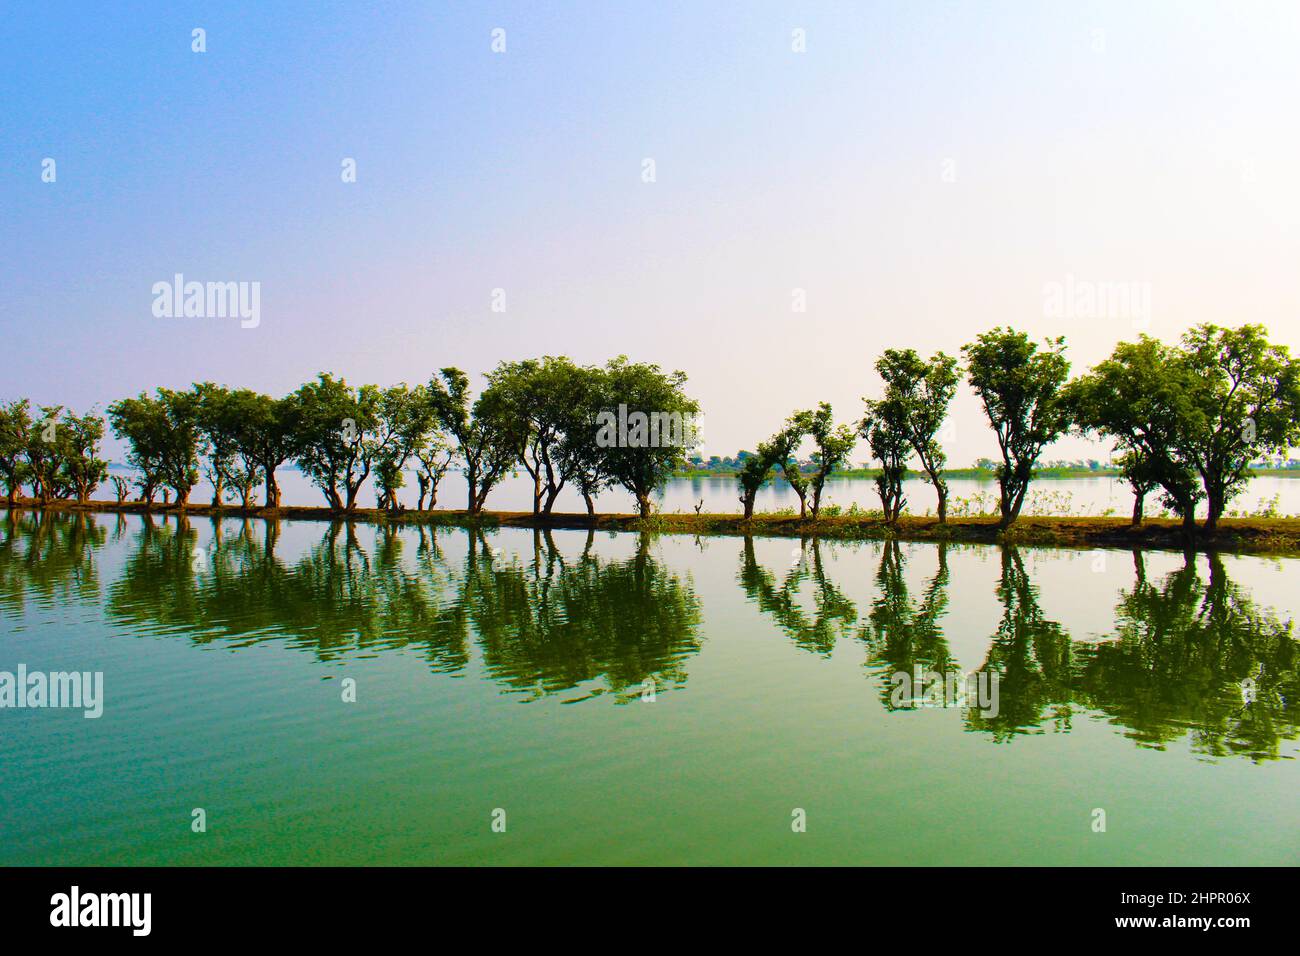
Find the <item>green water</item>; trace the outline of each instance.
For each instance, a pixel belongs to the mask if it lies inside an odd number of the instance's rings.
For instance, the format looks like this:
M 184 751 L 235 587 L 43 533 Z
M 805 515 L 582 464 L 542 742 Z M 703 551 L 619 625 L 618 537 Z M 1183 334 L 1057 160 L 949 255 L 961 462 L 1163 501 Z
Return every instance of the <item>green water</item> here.
M 76 709 L 0 709 L 0 864 L 1296 864 L 1300 861 L 1295 562 L 1287 559 L 1121 552 L 723 538 L 348 527 L 312 523 L 213 522 L 0 513 L 0 671 L 102 671 L 103 717 L 88 720 Z M 997 706 L 920 706 L 896 693 L 891 674 L 920 672 L 997 675 Z M 206 812 L 206 833 L 192 830 L 194 809 Z

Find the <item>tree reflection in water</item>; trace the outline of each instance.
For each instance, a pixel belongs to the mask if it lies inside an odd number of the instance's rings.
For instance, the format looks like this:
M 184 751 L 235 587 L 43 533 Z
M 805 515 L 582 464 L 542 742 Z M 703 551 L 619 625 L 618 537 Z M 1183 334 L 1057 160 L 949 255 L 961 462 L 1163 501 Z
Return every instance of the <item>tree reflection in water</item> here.
M 233 537 L 214 522 L 214 546 L 202 551 L 188 522 L 159 527 L 146 519 L 120 579 L 109 589 L 108 611 L 114 617 L 147 630 L 184 632 L 198 643 L 226 640 L 236 647 L 270 639 L 286 641 L 330 661 L 358 651 L 417 647 L 434 670 L 455 673 L 469 664 L 471 626 L 490 676 L 532 696 L 557 693 L 600 679 L 606 684 L 588 693 L 614 692 L 623 698 L 685 682 L 683 658 L 698 651 L 699 601 L 690 587 L 651 556 L 645 536 L 631 559 L 619 563 L 602 560 L 587 546 L 578 560 L 568 565 L 548 535 L 535 535 L 533 560 L 526 566 L 493 553 L 481 530 L 441 532 L 464 536 L 469 544 L 460 567 L 452 568 L 432 527 L 381 528 L 373 555 L 358 542 L 355 523 L 331 523 L 320 541 L 292 566 L 275 557 L 278 525 L 244 523 Z M 404 560 L 404 550 L 414 538 L 414 565 Z
M 799 646 L 814 653 L 829 655 L 833 650 L 838 637 L 848 635 L 857 618 L 857 608 L 828 577 L 823 559 L 821 542 L 814 538 L 810 544 L 801 540 L 797 558 L 779 583 L 773 573 L 760 565 L 756 558 L 753 537 L 745 537 L 738 578 L 747 596 Z M 812 610 L 807 613 L 800 604 L 801 591 L 806 583 L 812 586 Z
M 360 543 L 356 524 L 335 522 L 295 560 L 279 556 L 280 524 L 257 520 L 212 522 L 208 545 L 186 518 L 142 516 L 102 523 L 87 514 L 7 511 L 0 521 L 0 610 L 16 618 L 30 606 L 102 605 L 111 619 L 135 632 L 180 634 L 197 643 L 240 647 L 271 640 L 308 651 L 324 662 L 393 648 L 416 652 L 435 672 L 460 673 L 477 664 L 508 692 L 532 699 L 578 691 L 577 699 L 608 693 L 621 702 L 686 683 L 686 661 L 701 649 L 701 603 L 690 578 L 677 574 L 651 553 L 651 537 L 640 535 L 630 556 L 614 560 L 595 553 L 590 533 L 578 555 L 564 555 L 547 532 L 537 531 L 524 555 L 495 553 L 480 530 L 382 527 L 370 549 Z M 962 726 L 1004 742 L 1047 729 L 1066 732 L 1080 716 L 1105 719 L 1141 747 L 1162 748 L 1189 736 L 1192 750 L 1207 758 L 1240 755 L 1259 761 L 1279 758 L 1281 741 L 1295 739 L 1299 648 L 1291 627 L 1230 580 L 1221 555 L 1191 556 L 1163 577 L 1151 577 L 1142 553 L 1134 553 L 1134 583 L 1117 598 L 1113 632 L 1100 640 L 1073 640 L 1062 624 L 1046 616 L 1020 550 L 1004 546 L 995 590 L 1002 610 L 980 668 L 1000 677 L 997 714 L 966 708 Z M 801 543 L 791 565 L 775 573 L 758 563 L 753 539 L 742 540 L 738 580 L 746 597 L 800 648 L 827 657 L 845 635 L 862 640 L 869 674 L 885 707 L 891 707 L 889 675 L 899 671 L 957 672 L 945 633 L 954 546 L 934 545 L 934 571 L 914 595 L 907 582 L 907 552 L 895 541 L 882 543 L 874 575 L 875 594 L 865 620 L 831 576 L 835 554 L 815 539 Z M 110 536 L 126 550 L 122 570 L 105 586 L 96 556 Z M 858 550 L 839 566 L 854 568 Z
M 685 658 L 699 651 L 700 603 L 692 588 L 650 555 L 650 536 L 640 534 L 634 556 L 624 561 L 606 561 L 591 553 L 591 535 L 579 558 L 568 563 L 548 533 L 536 531 L 532 563 L 506 562 L 482 546 L 481 534 L 472 535 L 466 564 L 467 606 L 489 674 L 513 688 L 534 696 L 562 692 L 599 680 L 606 686 L 587 689 L 590 695 L 613 691 L 621 702 L 686 682 Z
M 105 540 L 106 530 L 85 513 L 25 512 L 9 509 L 0 520 L 5 535 L 0 540 L 0 609 L 16 614 L 25 608 L 30 598 L 48 606 L 76 601 L 91 602 L 99 600 L 101 588 L 95 554 Z
M 938 568 L 917 601 L 911 600 L 905 574 L 905 564 L 901 547 L 897 539 L 883 543 L 876 579 L 878 593 L 861 636 L 869 648 L 868 666 L 880 676 L 882 704 L 893 710 L 890 677 L 896 673 L 932 672 L 939 675 L 957 674 L 960 670 L 951 653 L 939 622 L 948 607 L 947 587 L 949 580 L 948 543 L 940 542 L 934 547 Z
M 1220 554 L 1207 555 L 1208 579 L 1201 577 L 1195 557 L 1159 581 L 1149 581 L 1141 552 L 1134 552 L 1135 585 L 1123 593 L 1117 605 L 1115 639 L 1080 649 L 1076 669 L 1076 696 L 1082 703 L 1105 713 L 1139 745 L 1160 748 L 1190 732 L 1194 751 L 1209 757 L 1242 754 L 1256 760 L 1277 759 L 1280 741 L 1296 737 L 1295 703 L 1300 696 L 1297 666 L 1300 656 L 1290 620 L 1280 621 L 1273 612 L 1259 607 L 1242 588 L 1230 581 Z
M 1190 735 L 1192 751 L 1210 757 L 1239 754 L 1257 761 L 1279 758 L 1281 741 L 1297 737 L 1294 703 L 1300 695 L 1297 665 L 1300 653 L 1290 622 L 1255 604 L 1244 590 L 1230 581 L 1221 555 L 1202 557 L 1209 569 L 1208 580 L 1202 579 L 1195 554 L 1159 583 L 1148 580 L 1141 552 L 1134 555 L 1136 584 L 1119 595 L 1113 634 L 1101 641 L 1074 641 L 1061 623 L 1046 617 L 1019 548 L 1002 546 L 996 593 L 1003 611 L 979 671 L 998 673 L 999 703 L 994 714 L 973 706 L 963 709 L 964 727 L 1002 742 L 1047 728 L 1067 733 L 1078 712 L 1102 716 L 1141 746 L 1160 748 Z M 882 704 L 892 710 L 890 675 L 902 671 L 959 672 L 940 623 L 948 608 L 948 545 L 935 545 L 937 569 L 917 599 L 909 593 L 903 552 L 897 541 L 885 541 L 875 577 L 877 593 L 860 635 L 868 647 L 868 666 L 878 683 Z M 815 541 L 812 564 L 792 570 L 781 583 L 756 561 L 753 540 L 745 539 L 739 578 L 748 598 L 800 647 L 828 656 L 844 626 L 857 618 L 856 606 L 830 581 Z M 815 582 L 811 609 L 802 608 L 797 584 L 807 574 Z

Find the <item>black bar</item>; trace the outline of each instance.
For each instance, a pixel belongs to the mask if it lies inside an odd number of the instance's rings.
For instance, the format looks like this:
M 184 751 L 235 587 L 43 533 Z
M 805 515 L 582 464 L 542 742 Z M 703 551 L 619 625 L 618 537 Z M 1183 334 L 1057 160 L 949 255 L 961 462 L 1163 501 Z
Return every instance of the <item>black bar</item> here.
M 436 946 L 439 931 L 483 933 L 483 945 L 569 945 L 575 942 L 661 946 L 676 934 L 690 940 L 690 926 L 703 924 L 738 940 L 786 930 L 820 937 L 831 929 L 901 945 L 946 939 L 964 949 L 984 942 L 1113 939 L 1188 941 L 1197 938 L 1228 946 L 1280 936 L 1294 921 L 1294 871 L 1285 869 L 689 869 L 296 869 L 17 868 L 0 871 L 0 915 L 7 943 L 23 939 L 96 943 L 100 940 L 221 943 L 277 941 L 292 943 L 370 943 L 412 933 Z M 51 926 L 56 895 L 70 896 L 75 885 L 83 906 L 89 894 L 149 893 L 149 935 L 136 936 L 126 908 L 118 926 Z M 1149 920 L 1153 925 L 1119 925 L 1122 920 Z M 1212 921 L 1208 927 L 1187 924 L 1188 919 Z M 133 912 L 142 928 L 143 908 Z

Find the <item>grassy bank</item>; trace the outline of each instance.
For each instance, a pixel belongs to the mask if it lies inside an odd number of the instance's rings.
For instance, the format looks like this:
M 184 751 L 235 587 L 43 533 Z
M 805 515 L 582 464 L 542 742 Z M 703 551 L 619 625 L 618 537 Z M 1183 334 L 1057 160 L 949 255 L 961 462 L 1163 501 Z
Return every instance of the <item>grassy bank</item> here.
M 186 516 L 328 521 L 349 520 L 375 524 L 420 524 L 466 527 L 508 527 L 668 533 L 673 534 L 788 537 L 851 540 L 895 537 L 901 540 L 1095 547 L 1188 550 L 1189 545 L 1178 520 L 1151 518 L 1134 528 L 1127 519 L 1106 517 L 1023 517 L 1007 532 L 1000 531 L 995 517 L 959 517 L 940 525 L 934 517 L 904 516 L 892 527 L 877 518 L 858 516 L 824 517 L 815 522 L 784 514 L 757 514 L 748 523 L 736 514 L 660 514 L 644 520 L 635 515 L 560 513 L 540 517 L 528 512 L 485 512 L 477 516 L 454 510 L 388 512 L 363 508 L 344 514 L 322 507 L 283 507 L 277 510 L 189 504 L 183 511 Z M 1190 545 L 1193 550 L 1300 555 L 1300 518 L 1224 518 L 1212 538 L 1199 531 Z M 176 506 L 145 508 L 142 504 L 93 501 L 86 504 L 64 501 L 44 505 L 21 499 L 14 510 L 139 514 L 148 513 L 159 517 L 179 515 Z

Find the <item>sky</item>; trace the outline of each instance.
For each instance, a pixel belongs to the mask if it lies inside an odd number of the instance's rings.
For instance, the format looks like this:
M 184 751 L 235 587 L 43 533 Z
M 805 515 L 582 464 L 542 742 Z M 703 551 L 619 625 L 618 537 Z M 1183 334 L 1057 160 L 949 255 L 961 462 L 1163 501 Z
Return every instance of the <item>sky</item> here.
M 499 361 L 552 354 L 596 364 L 621 353 L 688 373 L 688 390 L 701 404 L 704 454 L 752 448 L 796 409 L 831 401 L 840 420 L 853 421 L 881 386 L 872 365 L 885 347 L 951 352 L 996 324 L 1066 339 L 1076 372 L 1142 332 L 1171 340 L 1196 323 L 1264 323 L 1274 339 L 1300 352 L 1300 3 L 936 3 L 152 3 L 8 5 L 0 22 L 0 396 L 89 409 L 141 390 L 211 380 L 282 395 L 325 369 L 356 383 L 417 383 L 447 364 L 464 368 L 476 382 Z M 260 283 L 260 321 L 251 329 L 228 317 L 156 317 L 153 286 L 181 273 L 187 280 Z M 974 398 L 964 386 L 944 440 L 952 464 L 963 466 L 997 449 Z M 1105 450 L 1070 438 L 1044 457 L 1097 455 Z M 1088 298 L 1128 292 L 1110 311 Z

